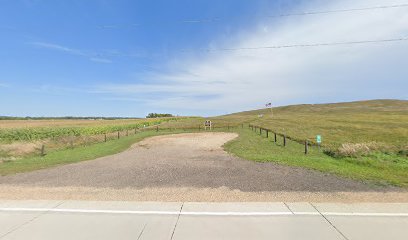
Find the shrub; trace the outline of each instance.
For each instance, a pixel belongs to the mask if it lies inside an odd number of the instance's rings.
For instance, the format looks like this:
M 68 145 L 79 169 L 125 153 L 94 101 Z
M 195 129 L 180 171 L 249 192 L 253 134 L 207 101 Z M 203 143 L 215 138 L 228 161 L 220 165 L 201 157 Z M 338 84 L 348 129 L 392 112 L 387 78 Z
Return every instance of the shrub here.
M 369 142 L 367 143 L 345 143 L 340 146 L 336 151 L 336 155 L 343 157 L 350 157 L 367 156 L 374 152 L 378 152 L 379 151 L 383 152 L 387 152 L 391 149 L 388 146 L 382 143 L 374 142 Z

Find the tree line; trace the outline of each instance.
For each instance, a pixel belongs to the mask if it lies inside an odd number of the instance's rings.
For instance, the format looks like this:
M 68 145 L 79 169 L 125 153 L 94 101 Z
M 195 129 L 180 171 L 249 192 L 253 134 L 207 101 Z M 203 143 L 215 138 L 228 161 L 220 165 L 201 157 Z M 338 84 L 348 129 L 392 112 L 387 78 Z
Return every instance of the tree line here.
M 169 117 L 173 117 L 173 115 L 171 114 L 164 114 L 154 113 L 150 113 L 145 117 L 148 118 L 154 118 Z

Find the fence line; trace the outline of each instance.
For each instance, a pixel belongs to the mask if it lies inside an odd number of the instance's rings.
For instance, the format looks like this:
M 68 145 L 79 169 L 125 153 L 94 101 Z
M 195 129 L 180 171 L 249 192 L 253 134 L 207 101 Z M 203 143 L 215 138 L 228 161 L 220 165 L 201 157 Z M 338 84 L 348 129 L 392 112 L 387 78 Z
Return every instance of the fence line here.
M 287 134 L 278 133 L 270 129 L 265 128 L 258 126 L 250 124 L 249 123 L 249 128 L 253 131 L 257 133 L 259 128 L 259 135 L 262 135 L 263 132 L 267 133 L 266 134 L 266 138 L 269 138 L 269 133 L 273 133 L 274 135 L 274 142 L 277 143 L 277 136 L 281 136 L 283 140 L 283 146 L 285 147 L 287 144 L 287 139 L 288 139 L 294 142 L 304 145 L 304 153 L 307 154 L 309 153 L 309 147 L 314 146 L 320 147 L 320 145 L 311 142 L 307 139 L 305 140 L 301 140 L 285 135 Z
M 51 143 L 47 149 L 45 143 L 41 144 L 41 146 L 38 150 L 41 157 L 46 156 L 49 149 L 57 150 L 58 149 L 65 149 L 70 148 L 72 149 L 76 147 L 84 146 L 98 143 L 107 142 L 111 140 L 120 139 L 124 137 L 133 136 L 139 133 L 150 131 L 154 132 L 165 131 L 170 131 L 168 132 L 177 131 L 197 131 L 199 132 L 204 130 L 200 124 L 197 128 L 191 127 L 161 127 L 158 125 L 153 125 L 140 128 L 134 128 L 134 131 L 129 131 L 129 129 L 124 130 L 115 132 L 109 132 L 101 134 L 90 135 L 76 136 L 65 136 L 59 138 L 60 142 L 63 142 L 61 147 L 52 147 Z M 225 125 L 214 126 L 214 124 L 212 129 L 229 129 L 236 128 L 240 126 L 243 128 L 243 124 L 241 125 L 232 125 L 228 124 L 224 126 Z M 69 143 L 64 143 L 66 137 L 70 137 Z M 84 141 L 79 144 L 74 144 L 75 140 L 78 141 Z M 53 139 L 54 143 L 56 140 L 58 143 L 58 139 Z
M 196 127 L 189 126 L 187 127 L 162 127 L 159 125 L 153 125 L 141 128 L 134 128 L 134 131 L 129 131 L 133 129 L 128 129 L 121 131 L 117 131 L 117 133 L 106 133 L 97 135 L 83 136 L 79 136 L 75 137 L 75 140 L 83 140 L 85 137 L 84 143 L 78 145 L 74 144 L 74 139 L 71 138 L 68 146 L 62 145 L 68 148 L 73 148 L 77 146 L 85 146 L 91 144 L 106 142 L 111 140 L 118 139 L 125 137 L 131 136 L 133 132 L 133 136 L 139 133 L 150 131 L 154 132 L 165 131 L 171 132 L 174 131 L 199 131 L 197 132 L 206 131 L 211 131 L 211 130 L 204 130 L 201 125 L 201 124 Z M 317 144 L 313 143 L 307 139 L 303 140 L 296 139 L 281 133 L 262 127 L 256 125 L 248 124 L 248 127 L 253 131 L 257 133 L 262 136 L 264 132 L 267 139 L 271 137 L 273 133 L 273 140 L 276 144 L 278 141 L 278 136 L 282 138 L 282 143 L 285 148 L 287 145 L 287 140 L 290 140 L 300 144 L 304 145 L 304 153 L 308 154 L 310 151 L 309 147 L 314 146 L 318 146 Z M 223 129 L 229 130 L 236 128 L 244 129 L 244 124 L 230 124 L 228 123 L 223 125 L 217 125 L 213 124 L 212 130 Z M 47 150 L 45 144 L 42 144 L 40 149 L 40 156 L 44 156 L 47 154 Z M 92 140 L 86 139 L 87 137 L 92 138 Z M 62 146 L 61 149 L 65 149 Z

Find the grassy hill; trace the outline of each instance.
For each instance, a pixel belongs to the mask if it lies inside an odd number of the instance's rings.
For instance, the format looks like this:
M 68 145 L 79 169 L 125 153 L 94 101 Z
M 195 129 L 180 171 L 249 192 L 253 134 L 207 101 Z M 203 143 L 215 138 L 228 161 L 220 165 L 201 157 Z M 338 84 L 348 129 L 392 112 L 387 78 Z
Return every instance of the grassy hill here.
M 324 151 L 320 152 L 315 148 L 311 148 L 311 153 L 306 155 L 302 152 L 304 147 L 296 142 L 290 141 L 287 147 L 283 147 L 280 138 L 277 144 L 273 144 L 273 140 L 258 135 L 245 128 L 236 130 L 241 134 L 238 139 L 224 146 L 229 152 L 246 159 L 262 162 L 274 162 L 287 165 L 303 167 L 331 173 L 360 180 L 371 181 L 377 184 L 391 184 L 401 186 L 408 186 L 408 101 L 390 100 L 375 100 L 345 103 L 307 105 L 297 105 L 273 108 L 273 110 L 263 109 L 232 114 L 213 118 L 214 123 L 220 123 L 238 124 L 244 122 L 260 126 L 291 137 L 297 140 L 307 140 L 314 141 L 317 134 L 322 135 Z
M 239 125 L 243 123 L 257 125 L 288 136 L 294 139 L 303 141 L 308 140 L 314 143 L 316 135 L 321 135 L 323 139 L 323 144 L 326 148 L 335 149 L 340 147 L 344 144 L 369 144 L 386 150 L 393 151 L 407 150 L 408 144 L 408 101 L 400 100 L 373 100 L 369 101 L 362 101 L 341 103 L 323 104 L 308 104 L 277 107 L 272 109 L 264 109 L 242 112 L 210 118 L 216 126 Z M 179 126 L 196 128 L 204 123 L 202 118 L 197 118 L 184 121 L 165 124 L 168 126 L 179 127 Z
M 316 135 L 321 135 L 323 140 L 322 146 L 328 151 L 335 155 L 338 154 L 348 156 L 361 155 L 365 155 L 373 151 L 386 153 L 388 152 L 407 156 L 408 152 L 408 101 L 402 100 L 372 100 L 368 101 L 361 101 L 340 103 L 322 104 L 307 104 L 277 107 L 272 109 L 262 109 L 242 112 L 210 118 L 216 127 L 231 125 L 230 126 L 245 124 L 250 124 L 269 129 L 280 134 L 284 134 L 292 139 L 300 141 L 308 140 L 312 143 L 315 143 Z M 196 128 L 203 125 L 204 118 L 195 118 L 182 121 L 165 124 L 166 127 L 177 127 Z
M 319 134 L 323 136 L 323 145 L 332 149 L 336 149 L 340 147 L 344 144 L 370 144 L 376 147 L 392 151 L 406 150 L 408 146 L 408 101 L 396 100 L 374 100 L 370 101 L 364 101 L 344 103 L 324 104 L 312 104 L 287 106 L 270 109 L 265 109 L 243 112 L 214 118 L 214 121 L 231 122 L 235 123 L 242 122 L 246 122 L 267 128 L 279 133 L 285 134 L 295 139 L 304 140 L 315 141 L 315 136 Z

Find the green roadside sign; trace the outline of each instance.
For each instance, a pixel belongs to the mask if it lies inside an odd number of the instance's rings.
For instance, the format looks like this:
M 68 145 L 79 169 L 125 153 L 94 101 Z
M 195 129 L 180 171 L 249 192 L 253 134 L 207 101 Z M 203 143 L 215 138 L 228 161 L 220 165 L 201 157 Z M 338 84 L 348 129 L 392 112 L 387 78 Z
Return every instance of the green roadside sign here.
M 322 139 L 321 135 L 317 135 L 316 137 L 316 141 L 319 145 L 322 141 Z

